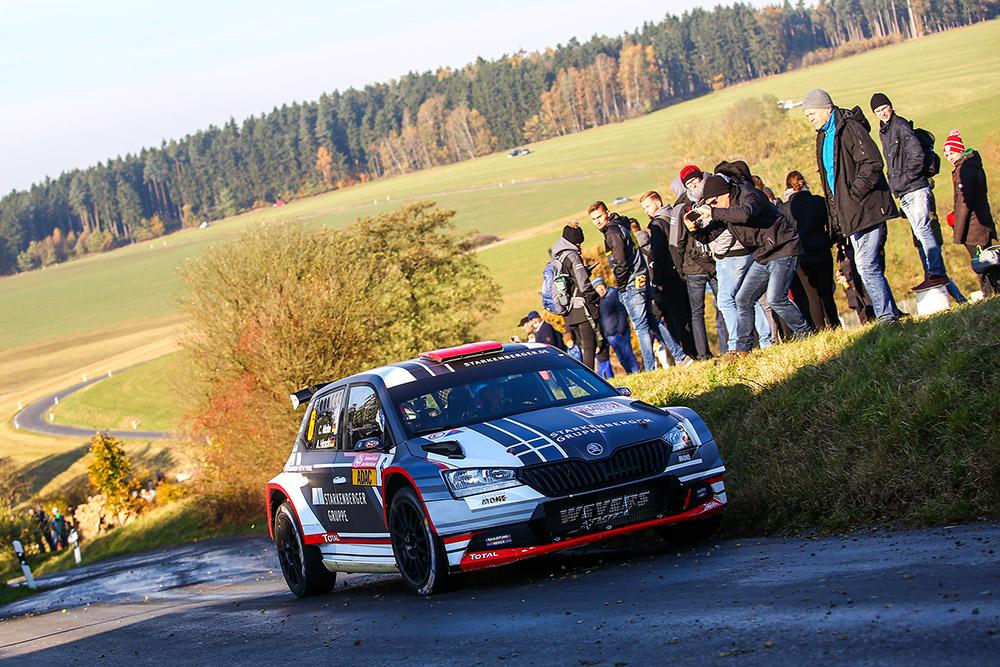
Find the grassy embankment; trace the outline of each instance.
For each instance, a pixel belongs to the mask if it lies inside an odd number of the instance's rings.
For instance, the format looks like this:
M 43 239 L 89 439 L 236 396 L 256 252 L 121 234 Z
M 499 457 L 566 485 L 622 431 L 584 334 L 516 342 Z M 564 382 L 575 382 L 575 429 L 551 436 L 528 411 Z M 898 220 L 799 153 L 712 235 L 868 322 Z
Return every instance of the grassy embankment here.
M 0 307 L 6 319 L 0 334 L 0 414 L 14 415 L 18 401 L 26 402 L 77 381 L 83 372 L 90 376 L 173 351 L 181 323 L 176 307 L 178 262 L 248 225 L 281 219 L 343 227 L 356 217 L 396 207 L 406 197 L 432 198 L 441 206 L 457 209 L 457 227 L 501 236 L 504 242 L 479 253 L 504 291 L 503 307 L 482 325 L 482 337 L 504 339 L 521 313 L 537 306 L 537 276 L 551 244 L 568 217 L 581 217 L 591 199 L 628 195 L 634 200 L 618 210 L 639 217 L 637 196 L 650 187 L 664 188 L 683 162 L 693 158 L 705 166 L 740 154 L 695 156 L 677 154 L 676 146 L 683 146 L 683 128 L 692 121 L 713 119 L 737 100 L 768 94 L 797 100 L 812 86 L 826 87 L 840 104 L 866 106 L 875 87 L 889 94 L 899 111 L 943 138 L 951 127 L 960 127 L 968 145 L 978 146 L 997 125 L 998 91 L 987 72 L 1000 70 L 1000 53 L 989 47 L 1000 39 L 1000 22 L 994 21 L 721 91 L 632 121 L 540 143 L 531 155 L 508 160 L 503 154 L 369 184 L 222 221 L 205 230 L 189 230 L 149 243 L 0 281 Z M 15 431 L 6 424 L 0 434 L 0 454 L 21 463 L 46 494 L 82 476 L 85 442 L 48 438 Z M 893 221 L 887 250 L 890 280 L 899 294 L 919 279 L 918 264 L 905 221 Z M 757 169 L 768 183 L 777 184 L 791 165 L 813 174 L 811 154 L 792 161 L 772 160 Z M 134 442 L 128 446 L 140 464 L 179 457 L 170 444 Z M 964 252 L 947 243 L 946 258 L 956 281 L 966 293 L 974 287 Z M 112 403 L 111 419 L 137 413 L 117 391 L 98 401 Z M 938 190 L 941 212 L 948 211 L 949 188 L 945 175 Z M 146 367 L 134 371 L 150 383 L 163 378 Z M 587 226 L 589 245 L 598 237 Z M 433 194 L 465 188 L 478 188 L 450 194 Z M 965 68 L 963 62 L 979 62 L 978 68 Z M 986 166 L 995 183 L 997 168 Z M 158 394 L 169 403 L 169 389 Z

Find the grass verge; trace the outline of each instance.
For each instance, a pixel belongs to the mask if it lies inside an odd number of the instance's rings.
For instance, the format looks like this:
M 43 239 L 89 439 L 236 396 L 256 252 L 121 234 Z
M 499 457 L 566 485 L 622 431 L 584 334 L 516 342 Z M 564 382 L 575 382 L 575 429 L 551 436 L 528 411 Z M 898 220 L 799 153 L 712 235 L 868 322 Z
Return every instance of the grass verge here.
M 897 325 L 871 325 L 854 330 L 823 332 L 803 341 L 759 351 L 734 364 L 717 366 L 703 361 L 688 368 L 633 376 L 621 380 L 636 396 L 656 405 L 686 405 L 698 411 L 712 430 L 727 465 L 728 535 L 755 535 L 788 533 L 817 527 L 824 531 L 845 531 L 873 524 L 900 527 L 922 527 L 1000 516 L 1000 403 L 997 399 L 1000 362 L 1000 299 L 989 299 Z

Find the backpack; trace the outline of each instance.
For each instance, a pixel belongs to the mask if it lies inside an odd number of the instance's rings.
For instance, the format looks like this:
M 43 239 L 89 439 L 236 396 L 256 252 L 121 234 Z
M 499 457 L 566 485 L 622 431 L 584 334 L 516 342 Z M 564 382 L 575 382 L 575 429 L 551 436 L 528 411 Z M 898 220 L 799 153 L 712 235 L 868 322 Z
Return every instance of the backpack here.
M 562 261 L 554 256 L 546 265 L 543 271 L 543 280 L 540 293 L 544 309 L 549 312 L 556 315 L 564 315 L 570 312 L 571 295 L 570 276 L 562 271 Z
M 932 178 L 940 172 L 941 163 L 941 159 L 934 149 L 935 138 L 933 134 L 927 130 L 920 128 L 914 128 L 914 132 L 922 147 L 924 152 L 924 166 L 923 175 L 928 178 Z

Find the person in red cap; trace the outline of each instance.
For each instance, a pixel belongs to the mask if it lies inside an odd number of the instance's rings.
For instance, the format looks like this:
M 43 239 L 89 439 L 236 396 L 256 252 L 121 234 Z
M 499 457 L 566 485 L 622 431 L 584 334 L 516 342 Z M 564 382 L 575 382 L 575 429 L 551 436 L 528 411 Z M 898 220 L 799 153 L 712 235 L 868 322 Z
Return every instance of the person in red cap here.
M 971 257 L 977 255 L 980 247 L 984 248 L 997 244 L 997 233 L 989 204 L 986 177 L 981 157 L 977 151 L 966 147 L 957 129 L 953 129 L 944 143 L 943 150 L 944 155 L 954 168 L 952 174 L 954 189 L 954 211 L 948 217 L 948 223 L 953 226 L 953 243 L 965 246 Z M 998 280 L 994 269 L 978 275 L 984 296 L 996 294 L 990 279 Z

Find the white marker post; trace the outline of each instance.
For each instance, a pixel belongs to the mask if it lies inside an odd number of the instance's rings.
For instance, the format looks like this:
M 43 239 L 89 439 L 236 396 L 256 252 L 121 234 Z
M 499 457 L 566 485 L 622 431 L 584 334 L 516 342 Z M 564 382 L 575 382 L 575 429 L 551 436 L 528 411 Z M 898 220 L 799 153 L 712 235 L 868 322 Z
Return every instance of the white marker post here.
M 14 540 L 13 545 L 16 555 L 20 562 L 22 570 L 25 576 L 26 582 L 29 588 L 36 589 L 37 587 L 28 564 L 25 558 L 24 551 L 19 540 Z
M 81 564 L 81 553 L 79 545 L 79 536 L 76 530 L 72 530 L 68 537 L 68 541 L 73 545 L 74 549 L 74 557 L 76 564 Z

